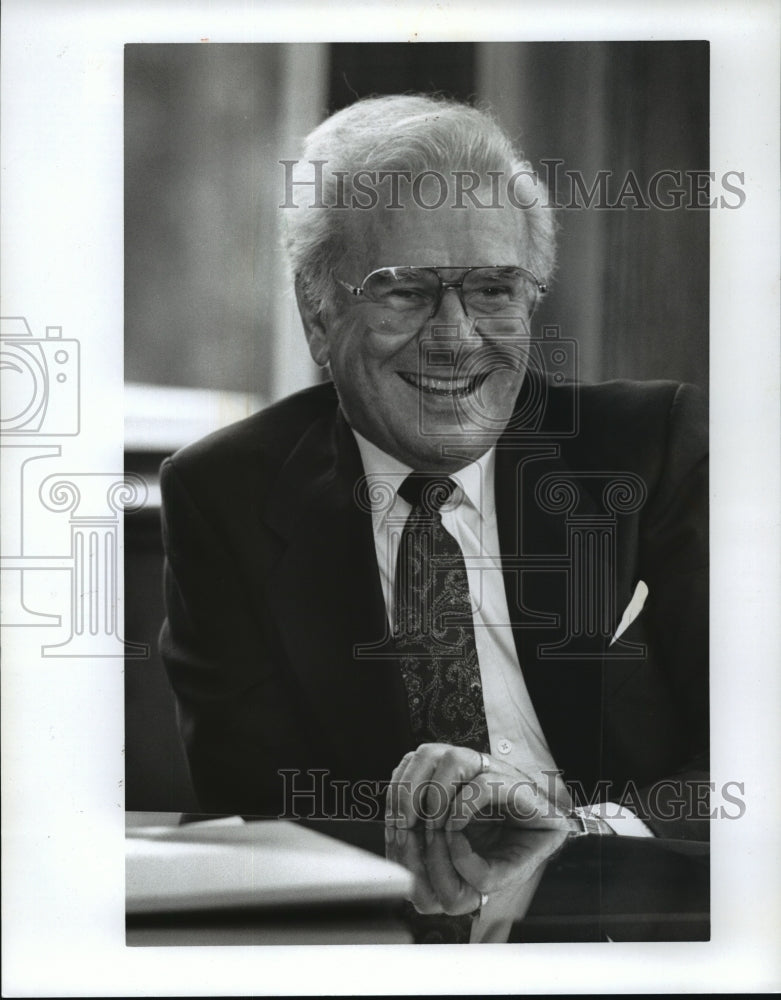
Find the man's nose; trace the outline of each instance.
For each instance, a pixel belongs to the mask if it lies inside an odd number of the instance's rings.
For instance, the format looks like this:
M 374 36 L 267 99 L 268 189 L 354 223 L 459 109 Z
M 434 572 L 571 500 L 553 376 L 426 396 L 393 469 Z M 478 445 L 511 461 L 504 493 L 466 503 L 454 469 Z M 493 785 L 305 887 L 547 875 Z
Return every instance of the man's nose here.
M 443 291 L 438 308 L 431 318 L 431 324 L 439 326 L 446 326 L 452 329 L 453 336 L 465 337 L 470 335 L 474 324 L 464 309 L 458 289 L 454 287 L 447 287 Z

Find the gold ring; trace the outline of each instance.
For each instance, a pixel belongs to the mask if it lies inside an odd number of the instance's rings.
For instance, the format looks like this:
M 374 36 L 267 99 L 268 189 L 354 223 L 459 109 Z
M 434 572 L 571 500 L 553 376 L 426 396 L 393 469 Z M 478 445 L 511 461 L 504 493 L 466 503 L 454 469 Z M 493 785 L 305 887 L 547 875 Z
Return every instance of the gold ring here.
M 480 773 L 485 773 L 490 769 L 491 763 L 491 758 L 485 753 L 480 753 L 481 761 L 481 766 Z
M 480 903 L 481 907 L 483 907 L 487 904 L 488 900 L 488 894 L 486 893 L 481 893 L 481 898 Z

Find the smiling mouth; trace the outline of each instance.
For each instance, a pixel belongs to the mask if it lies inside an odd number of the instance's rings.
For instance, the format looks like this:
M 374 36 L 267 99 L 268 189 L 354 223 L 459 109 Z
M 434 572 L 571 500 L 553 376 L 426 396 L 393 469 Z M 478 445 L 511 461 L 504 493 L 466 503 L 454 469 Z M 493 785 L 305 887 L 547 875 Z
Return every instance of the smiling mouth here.
M 435 378 L 401 371 L 396 373 L 407 383 L 422 392 L 433 395 L 454 398 L 464 397 L 474 393 L 487 376 L 485 373 L 466 378 L 449 379 Z

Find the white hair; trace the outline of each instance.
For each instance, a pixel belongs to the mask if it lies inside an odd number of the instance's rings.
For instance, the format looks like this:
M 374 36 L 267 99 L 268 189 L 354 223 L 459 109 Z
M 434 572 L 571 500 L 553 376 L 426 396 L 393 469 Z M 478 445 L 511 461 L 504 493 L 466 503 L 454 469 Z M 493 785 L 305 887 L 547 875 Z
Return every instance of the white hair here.
M 363 99 L 329 117 L 310 133 L 305 141 L 301 163 L 308 166 L 308 179 L 312 179 L 312 161 L 324 161 L 321 207 L 286 211 L 286 247 L 294 278 L 309 306 L 319 313 L 330 305 L 334 291 L 332 274 L 345 252 L 345 223 L 351 212 L 335 207 L 340 196 L 349 200 L 353 191 L 352 178 L 359 171 L 410 171 L 413 176 L 427 171 L 471 171 L 485 178 L 490 170 L 514 178 L 516 197 L 522 200 L 528 242 L 524 264 L 543 282 L 549 281 L 555 266 L 555 225 L 544 184 L 535 176 L 530 163 L 515 149 L 509 137 L 489 112 L 438 96 L 400 95 Z M 296 201 L 307 198 L 296 191 Z

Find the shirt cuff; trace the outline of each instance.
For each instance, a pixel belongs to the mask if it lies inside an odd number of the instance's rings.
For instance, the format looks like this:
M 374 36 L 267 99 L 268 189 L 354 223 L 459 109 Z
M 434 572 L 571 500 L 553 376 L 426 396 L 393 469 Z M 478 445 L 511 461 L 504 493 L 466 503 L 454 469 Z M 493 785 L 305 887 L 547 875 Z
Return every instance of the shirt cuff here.
M 625 806 L 620 806 L 611 802 L 605 802 L 590 806 L 583 810 L 585 814 L 603 820 L 615 834 L 622 836 L 641 837 L 651 837 L 655 836 L 648 826 Z

